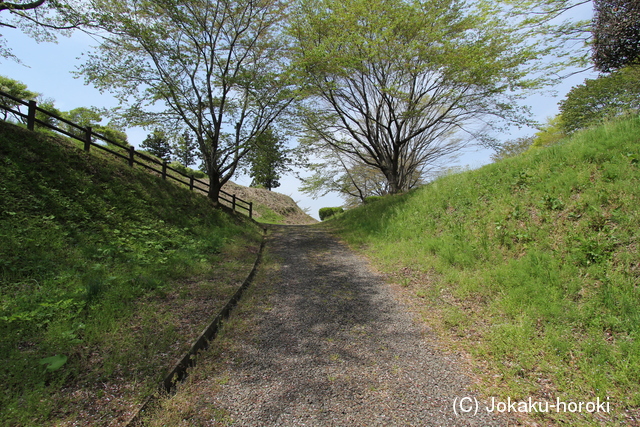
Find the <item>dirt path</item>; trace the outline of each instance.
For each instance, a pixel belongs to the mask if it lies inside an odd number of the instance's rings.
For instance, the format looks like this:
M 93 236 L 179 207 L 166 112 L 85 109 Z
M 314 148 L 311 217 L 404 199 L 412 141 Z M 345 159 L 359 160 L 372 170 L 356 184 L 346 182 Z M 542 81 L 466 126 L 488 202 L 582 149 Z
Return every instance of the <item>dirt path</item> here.
M 460 372 L 453 357 L 438 352 L 429 343 L 429 336 L 414 321 L 386 284 L 368 268 L 367 263 L 317 226 L 276 226 L 271 229 L 264 268 L 279 264 L 277 269 L 261 274 L 253 285 L 249 300 L 239 303 L 250 306 L 250 310 L 239 309 L 224 335 L 202 359 L 188 381 L 173 398 L 169 399 L 150 425 L 179 422 L 183 425 L 295 426 L 420 426 L 507 425 L 506 421 L 487 413 L 482 401 L 477 415 L 456 416 L 453 400 L 468 397 L 463 408 L 474 406 L 473 395 L 465 388 L 469 381 Z

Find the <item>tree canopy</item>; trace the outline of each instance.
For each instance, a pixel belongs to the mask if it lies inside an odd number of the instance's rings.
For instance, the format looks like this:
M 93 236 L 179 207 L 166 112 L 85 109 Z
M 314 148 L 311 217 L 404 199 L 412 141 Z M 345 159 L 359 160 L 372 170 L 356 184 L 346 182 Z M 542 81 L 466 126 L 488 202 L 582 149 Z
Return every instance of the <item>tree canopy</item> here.
M 148 134 L 141 144 L 141 147 L 147 150 L 151 154 L 157 157 L 162 159 L 169 160 L 171 155 L 172 151 L 171 145 L 168 137 L 164 131 L 160 129 L 154 129 L 152 133 Z
M 26 84 L 10 78 L 0 75 L 0 90 L 16 98 L 24 100 L 34 100 L 37 98 L 38 94 L 29 90 L 28 89 Z M 2 96 L 0 99 L 0 106 L 2 106 L 20 111 L 21 104 L 18 103 L 8 98 Z M 1 109 L 0 113 L 3 117 L 3 120 L 8 120 L 10 113 L 5 109 Z M 13 118 L 19 121 L 23 119 L 17 115 Z
M 594 0 L 595 13 L 594 22 L 593 59 L 597 70 L 604 72 L 609 72 L 637 62 L 640 57 L 640 2 L 636 0 Z
M 197 158 L 196 153 L 196 148 L 192 134 L 186 129 L 182 134 L 177 136 L 174 140 L 172 146 L 173 158 L 184 166 L 188 167 L 195 163 Z
M 363 162 L 357 157 L 348 157 L 334 149 L 329 145 L 322 147 L 315 146 L 314 160 L 306 164 L 306 170 L 312 172 L 310 176 L 298 176 L 302 183 L 299 190 L 310 195 L 315 198 L 323 196 L 331 192 L 339 194 L 345 201 L 345 206 L 352 207 L 364 203 L 367 198 L 373 196 L 383 196 L 389 194 L 389 184 L 387 179 L 378 168 L 369 165 Z M 424 183 L 422 169 L 419 173 L 415 173 L 407 183 L 408 190 Z
M 91 24 L 91 13 L 81 13 L 85 3 L 81 0 L 14 0 L 10 1 L 0 0 L 0 27 L 19 29 L 40 41 L 55 41 L 57 33 L 70 34 L 66 31 Z M 6 38 L 0 33 L 0 58 L 7 58 L 19 61 L 19 57 L 14 54 Z
M 253 140 L 254 145 L 253 149 L 249 152 L 247 158 L 249 175 L 252 179 L 252 186 L 260 186 L 265 188 L 271 190 L 280 186 L 280 182 L 281 174 L 288 170 L 288 151 L 285 147 L 281 136 L 270 127 L 264 132 Z
M 128 145 L 128 138 L 126 133 L 116 124 L 111 122 L 106 125 L 100 124 L 104 119 L 103 114 L 100 110 L 94 107 L 79 107 L 61 114 L 63 117 L 77 125 L 83 127 L 91 127 L 93 131 L 116 143 L 124 145 Z M 71 133 L 81 138 L 84 138 L 84 132 L 72 126 L 62 125 Z
M 530 40 L 536 40 L 544 45 L 544 52 L 554 56 L 553 63 L 562 67 L 581 67 L 586 70 L 591 68 L 590 60 L 593 24 L 591 19 L 577 19 L 585 9 L 591 5 L 592 0 L 495 0 L 496 4 L 507 12 L 502 17 L 517 22 L 519 28 L 519 32 Z
M 292 89 L 286 73 L 287 64 L 283 56 L 287 47 L 281 33 L 287 6 L 282 0 L 160 0 L 152 2 L 141 2 L 133 0 L 92 0 L 92 7 L 105 34 L 104 40 L 82 68 L 82 73 L 100 89 L 112 91 L 125 107 L 122 115 L 130 125 L 157 126 L 189 131 L 195 136 L 210 182 L 209 197 L 217 203 L 220 187 L 233 176 L 240 160 L 251 148 L 250 141 L 261 134 L 279 118 L 292 102 Z
M 584 83 L 573 88 L 559 105 L 564 130 L 569 133 L 594 125 L 601 123 L 603 120 L 619 116 L 628 112 L 640 112 L 640 66 L 629 66 L 613 72 L 608 75 L 603 75 L 595 79 L 587 79 Z
M 296 61 L 312 100 L 311 112 L 306 121 L 308 140 L 320 145 L 329 144 L 339 152 L 380 170 L 388 181 L 391 194 L 407 190 L 412 179 L 426 167 L 459 151 L 469 137 L 482 138 L 485 127 L 501 120 L 525 120 L 515 106 L 517 97 L 542 83 L 530 73 L 542 69 L 539 61 L 548 50 L 544 43 L 534 43 L 521 32 L 521 27 L 509 27 L 500 12 L 488 3 L 478 2 L 419 0 L 409 2 L 398 0 L 304 0 L 291 30 L 297 39 Z
M 504 142 L 495 148 L 495 153 L 490 157 L 494 161 L 499 161 L 508 158 L 517 156 L 523 153 L 529 149 L 533 144 L 536 138 L 535 136 L 526 136 L 524 137 L 520 137 L 512 140 L 508 140 Z

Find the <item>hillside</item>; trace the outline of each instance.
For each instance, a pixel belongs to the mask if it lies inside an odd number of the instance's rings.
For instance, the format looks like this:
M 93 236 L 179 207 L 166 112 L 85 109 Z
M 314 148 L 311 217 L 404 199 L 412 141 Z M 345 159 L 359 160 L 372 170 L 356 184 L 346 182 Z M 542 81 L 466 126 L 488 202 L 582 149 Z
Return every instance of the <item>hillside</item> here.
M 579 133 L 567 141 L 468 172 L 444 177 L 405 195 L 391 197 L 351 210 L 327 224 L 353 245 L 365 251 L 411 303 L 431 330 L 436 331 L 444 348 L 466 354 L 478 377 L 477 387 L 485 396 L 518 401 L 609 402 L 609 411 L 555 411 L 522 415 L 527 423 L 582 425 L 640 425 L 640 227 L 640 117 Z
M 292 198 L 280 193 L 260 188 L 245 187 L 229 182 L 222 188 L 227 192 L 254 203 L 254 215 L 256 220 L 260 222 L 282 224 L 312 224 L 318 222 L 302 210 Z
M 73 142 L 36 133 L 0 121 L 0 380 L 4 387 L 0 400 L 0 425 L 42 426 L 53 425 L 114 425 L 127 419 L 133 408 L 157 389 L 159 382 L 240 285 L 252 267 L 262 238 L 262 229 L 241 215 L 230 215 L 214 208 L 207 198 L 114 159 L 93 150 L 89 155 Z

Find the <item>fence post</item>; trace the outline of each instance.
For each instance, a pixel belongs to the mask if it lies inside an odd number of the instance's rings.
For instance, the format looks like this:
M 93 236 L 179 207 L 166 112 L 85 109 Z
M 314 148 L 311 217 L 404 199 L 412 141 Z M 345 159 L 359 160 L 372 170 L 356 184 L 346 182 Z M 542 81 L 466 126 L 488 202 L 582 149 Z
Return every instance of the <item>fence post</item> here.
M 33 100 L 30 100 L 28 104 L 27 123 L 27 128 L 32 131 L 35 129 L 35 119 L 37 103 Z
M 252 218 L 252 202 L 249 202 L 249 218 Z
M 232 196 L 232 209 L 235 213 L 236 207 L 236 196 L 234 193 Z
M 165 180 L 166 180 L 167 172 L 167 159 L 163 160 L 162 171 L 162 179 Z
M 193 191 L 194 185 L 194 175 L 191 175 L 190 178 L 190 190 Z
M 129 166 L 132 167 L 134 166 L 134 160 L 135 150 L 133 146 L 130 146 L 129 149 Z
M 92 139 L 92 128 L 88 125 L 85 129 L 84 149 L 87 152 L 91 151 L 90 150 L 91 143 Z

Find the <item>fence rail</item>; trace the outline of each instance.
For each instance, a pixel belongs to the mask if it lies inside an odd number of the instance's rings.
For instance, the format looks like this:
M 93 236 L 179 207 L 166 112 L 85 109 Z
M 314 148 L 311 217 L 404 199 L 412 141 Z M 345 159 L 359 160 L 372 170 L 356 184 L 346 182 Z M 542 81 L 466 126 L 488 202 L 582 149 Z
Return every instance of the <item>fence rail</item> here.
M 84 150 L 89 152 L 92 146 L 112 154 L 127 161 L 132 168 L 137 163 L 145 168 L 160 174 L 163 180 L 169 178 L 189 186 L 190 190 L 198 190 L 208 193 L 209 183 L 198 179 L 191 175 L 187 175 L 168 165 L 166 160 L 162 161 L 135 150 L 134 146 L 127 146 L 106 137 L 93 131 L 91 127 L 83 127 L 37 106 L 36 100 L 24 101 L 0 90 L 0 109 L 5 110 L 5 120 L 9 113 L 22 118 L 26 123 L 28 129 L 34 131 L 37 124 L 84 143 Z M 221 189 L 219 199 L 229 204 L 232 210 L 241 209 L 245 210 L 249 217 L 252 218 L 253 212 L 252 202 L 246 201 Z M 64 129 L 40 119 L 35 115 L 38 112 L 67 125 L 69 129 Z M 107 146 L 101 145 L 94 142 L 95 138 L 107 142 Z M 20 110 L 20 106 L 27 106 L 26 114 Z M 10 99 L 12 103 L 6 102 L 5 99 Z M 174 173 L 169 175 L 168 170 Z M 140 157 L 144 162 L 138 161 Z M 74 129 L 77 133 L 69 130 Z M 180 178 L 186 178 L 186 181 Z M 115 151 L 119 149 L 123 151 Z

